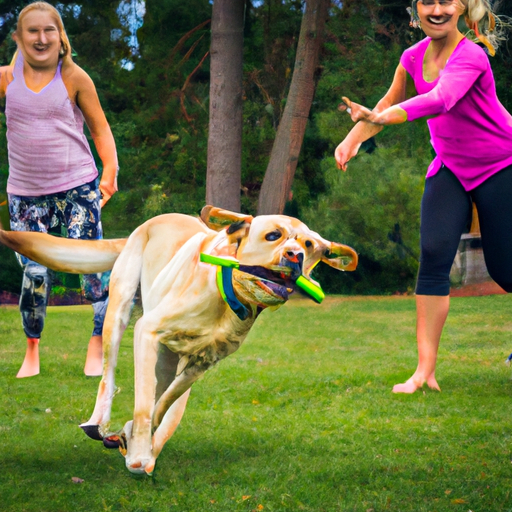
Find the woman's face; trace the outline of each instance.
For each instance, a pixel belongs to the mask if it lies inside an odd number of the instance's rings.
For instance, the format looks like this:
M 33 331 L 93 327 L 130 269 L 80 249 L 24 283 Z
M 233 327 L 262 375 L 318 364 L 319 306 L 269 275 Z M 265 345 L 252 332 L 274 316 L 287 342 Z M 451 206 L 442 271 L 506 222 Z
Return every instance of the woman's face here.
M 26 14 L 23 18 L 21 24 L 21 29 L 16 32 L 15 40 L 26 61 L 30 64 L 37 67 L 57 66 L 61 44 L 59 29 L 57 23 L 50 12 L 34 9 Z
M 464 8 L 459 0 L 418 0 L 417 5 L 417 9 L 421 24 L 421 27 L 425 34 L 433 39 L 440 39 L 445 38 L 451 34 L 458 33 L 457 25 L 460 16 L 463 12 Z

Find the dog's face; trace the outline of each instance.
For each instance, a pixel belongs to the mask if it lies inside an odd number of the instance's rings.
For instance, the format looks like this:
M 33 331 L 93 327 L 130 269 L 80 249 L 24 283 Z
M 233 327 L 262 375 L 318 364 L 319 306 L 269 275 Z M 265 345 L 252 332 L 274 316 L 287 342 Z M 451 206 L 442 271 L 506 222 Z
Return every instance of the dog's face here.
M 288 298 L 288 294 L 293 291 L 295 280 L 301 275 L 312 281 L 310 274 L 314 267 L 321 261 L 339 270 L 354 270 L 357 265 L 357 255 L 354 250 L 345 245 L 327 241 L 300 221 L 294 218 L 281 215 L 267 215 L 255 217 L 247 216 L 210 207 L 206 207 L 202 214 L 202 218 L 210 227 L 217 229 L 226 222 L 231 222 L 226 232 L 235 257 L 240 262 L 240 268 L 233 271 L 233 284 L 238 295 L 246 301 L 264 307 L 282 305 Z

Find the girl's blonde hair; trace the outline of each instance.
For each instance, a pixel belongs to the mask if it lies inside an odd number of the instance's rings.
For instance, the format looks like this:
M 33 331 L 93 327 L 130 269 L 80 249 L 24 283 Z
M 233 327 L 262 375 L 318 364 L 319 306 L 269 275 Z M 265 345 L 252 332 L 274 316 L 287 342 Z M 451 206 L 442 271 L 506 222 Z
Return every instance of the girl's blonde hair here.
M 47 12 L 55 19 L 60 36 L 61 44 L 61 50 L 59 56 L 65 66 L 73 64 L 72 57 L 71 45 L 68 37 L 60 14 L 56 8 L 50 4 L 44 1 L 36 1 L 29 4 L 21 10 L 18 17 L 16 29 L 14 33 L 19 36 L 21 35 L 21 30 L 24 17 L 30 12 L 37 10 Z M 11 63 L 13 65 L 18 55 L 19 50 L 16 50 Z

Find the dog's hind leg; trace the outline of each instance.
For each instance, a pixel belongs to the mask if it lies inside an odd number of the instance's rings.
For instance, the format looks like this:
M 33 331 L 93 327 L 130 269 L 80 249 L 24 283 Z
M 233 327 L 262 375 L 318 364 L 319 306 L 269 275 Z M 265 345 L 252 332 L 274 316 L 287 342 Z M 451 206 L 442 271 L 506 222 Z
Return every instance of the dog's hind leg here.
M 143 250 L 146 240 L 144 236 L 131 236 L 127 243 L 126 250 L 121 253 L 115 265 L 111 276 L 110 285 L 109 301 L 103 331 L 103 375 L 100 383 L 94 410 L 90 419 L 86 422 L 80 425 L 89 437 L 100 440 L 108 433 L 112 403 L 116 391 L 115 382 L 115 373 L 119 348 L 122 336 L 129 320 L 134 298 L 140 279 Z M 135 328 L 136 333 L 139 328 L 139 321 Z
M 155 462 L 165 444 L 172 436 L 180 423 L 184 413 L 191 390 L 190 386 L 170 407 L 166 412 L 160 424 L 153 434 L 152 443 L 152 447 L 153 457 Z M 150 473 L 148 469 L 152 469 L 147 467 L 146 471 Z
M 160 424 L 153 434 L 152 441 L 152 446 L 153 460 L 156 460 L 166 442 L 173 435 L 183 416 L 191 389 L 191 387 L 178 398 L 172 404 L 166 412 Z M 164 345 L 160 344 L 158 356 L 158 361 L 156 369 L 157 385 L 155 398 L 157 403 L 163 394 L 171 385 L 176 376 L 178 364 L 180 358 L 178 354 L 173 352 Z M 153 468 L 146 466 L 146 472 L 151 473 Z
M 154 422 L 154 415 L 156 390 L 154 374 L 149 370 L 155 368 L 157 353 L 158 349 L 154 345 L 156 337 L 147 332 L 136 341 L 135 356 L 136 366 L 135 405 L 134 418 L 131 438 L 127 440 L 128 447 L 126 459 L 126 466 L 130 472 L 152 474 L 155 465 L 156 457 L 165 443 L 179 423 L 183 414 L 191 385 L 199 378 L 201 372 L 182 372 L 171 384 L 162 396 L 158 403 L 161 403 L 162 398 L 166 397 L 165 403 L 169 405 L 170 414 L 163 430 L 159 431 Z M 154 451 L 154 440 L 158 442 Z M 165 428 L 170 432 L 168 436 L 165 432 Z M 151 437 L 154 430 L 156 437 Z

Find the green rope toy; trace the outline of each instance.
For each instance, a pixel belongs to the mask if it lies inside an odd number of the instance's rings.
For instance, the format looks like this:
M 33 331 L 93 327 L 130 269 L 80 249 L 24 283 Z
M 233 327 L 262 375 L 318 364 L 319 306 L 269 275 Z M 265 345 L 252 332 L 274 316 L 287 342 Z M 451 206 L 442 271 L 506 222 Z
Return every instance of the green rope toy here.
M 313 283 L 302 275 L 297 278 L 295 282 L 297 286 L 319 303 L 321 303 L 325 297 L 325 295 L 321 287 Z M 208 264 L 217 265 L 219 268 L 239 269 L 240 263 L 234 259 L 215 256 L 202 253 L 200 255 L 200 261 Z M 218 270 L 217 275 L 217 282 L 220 292 L 224 299 L 228 302 L 224 289 L 225 285 L 225 279 L 220 279 L 220 273 Z

